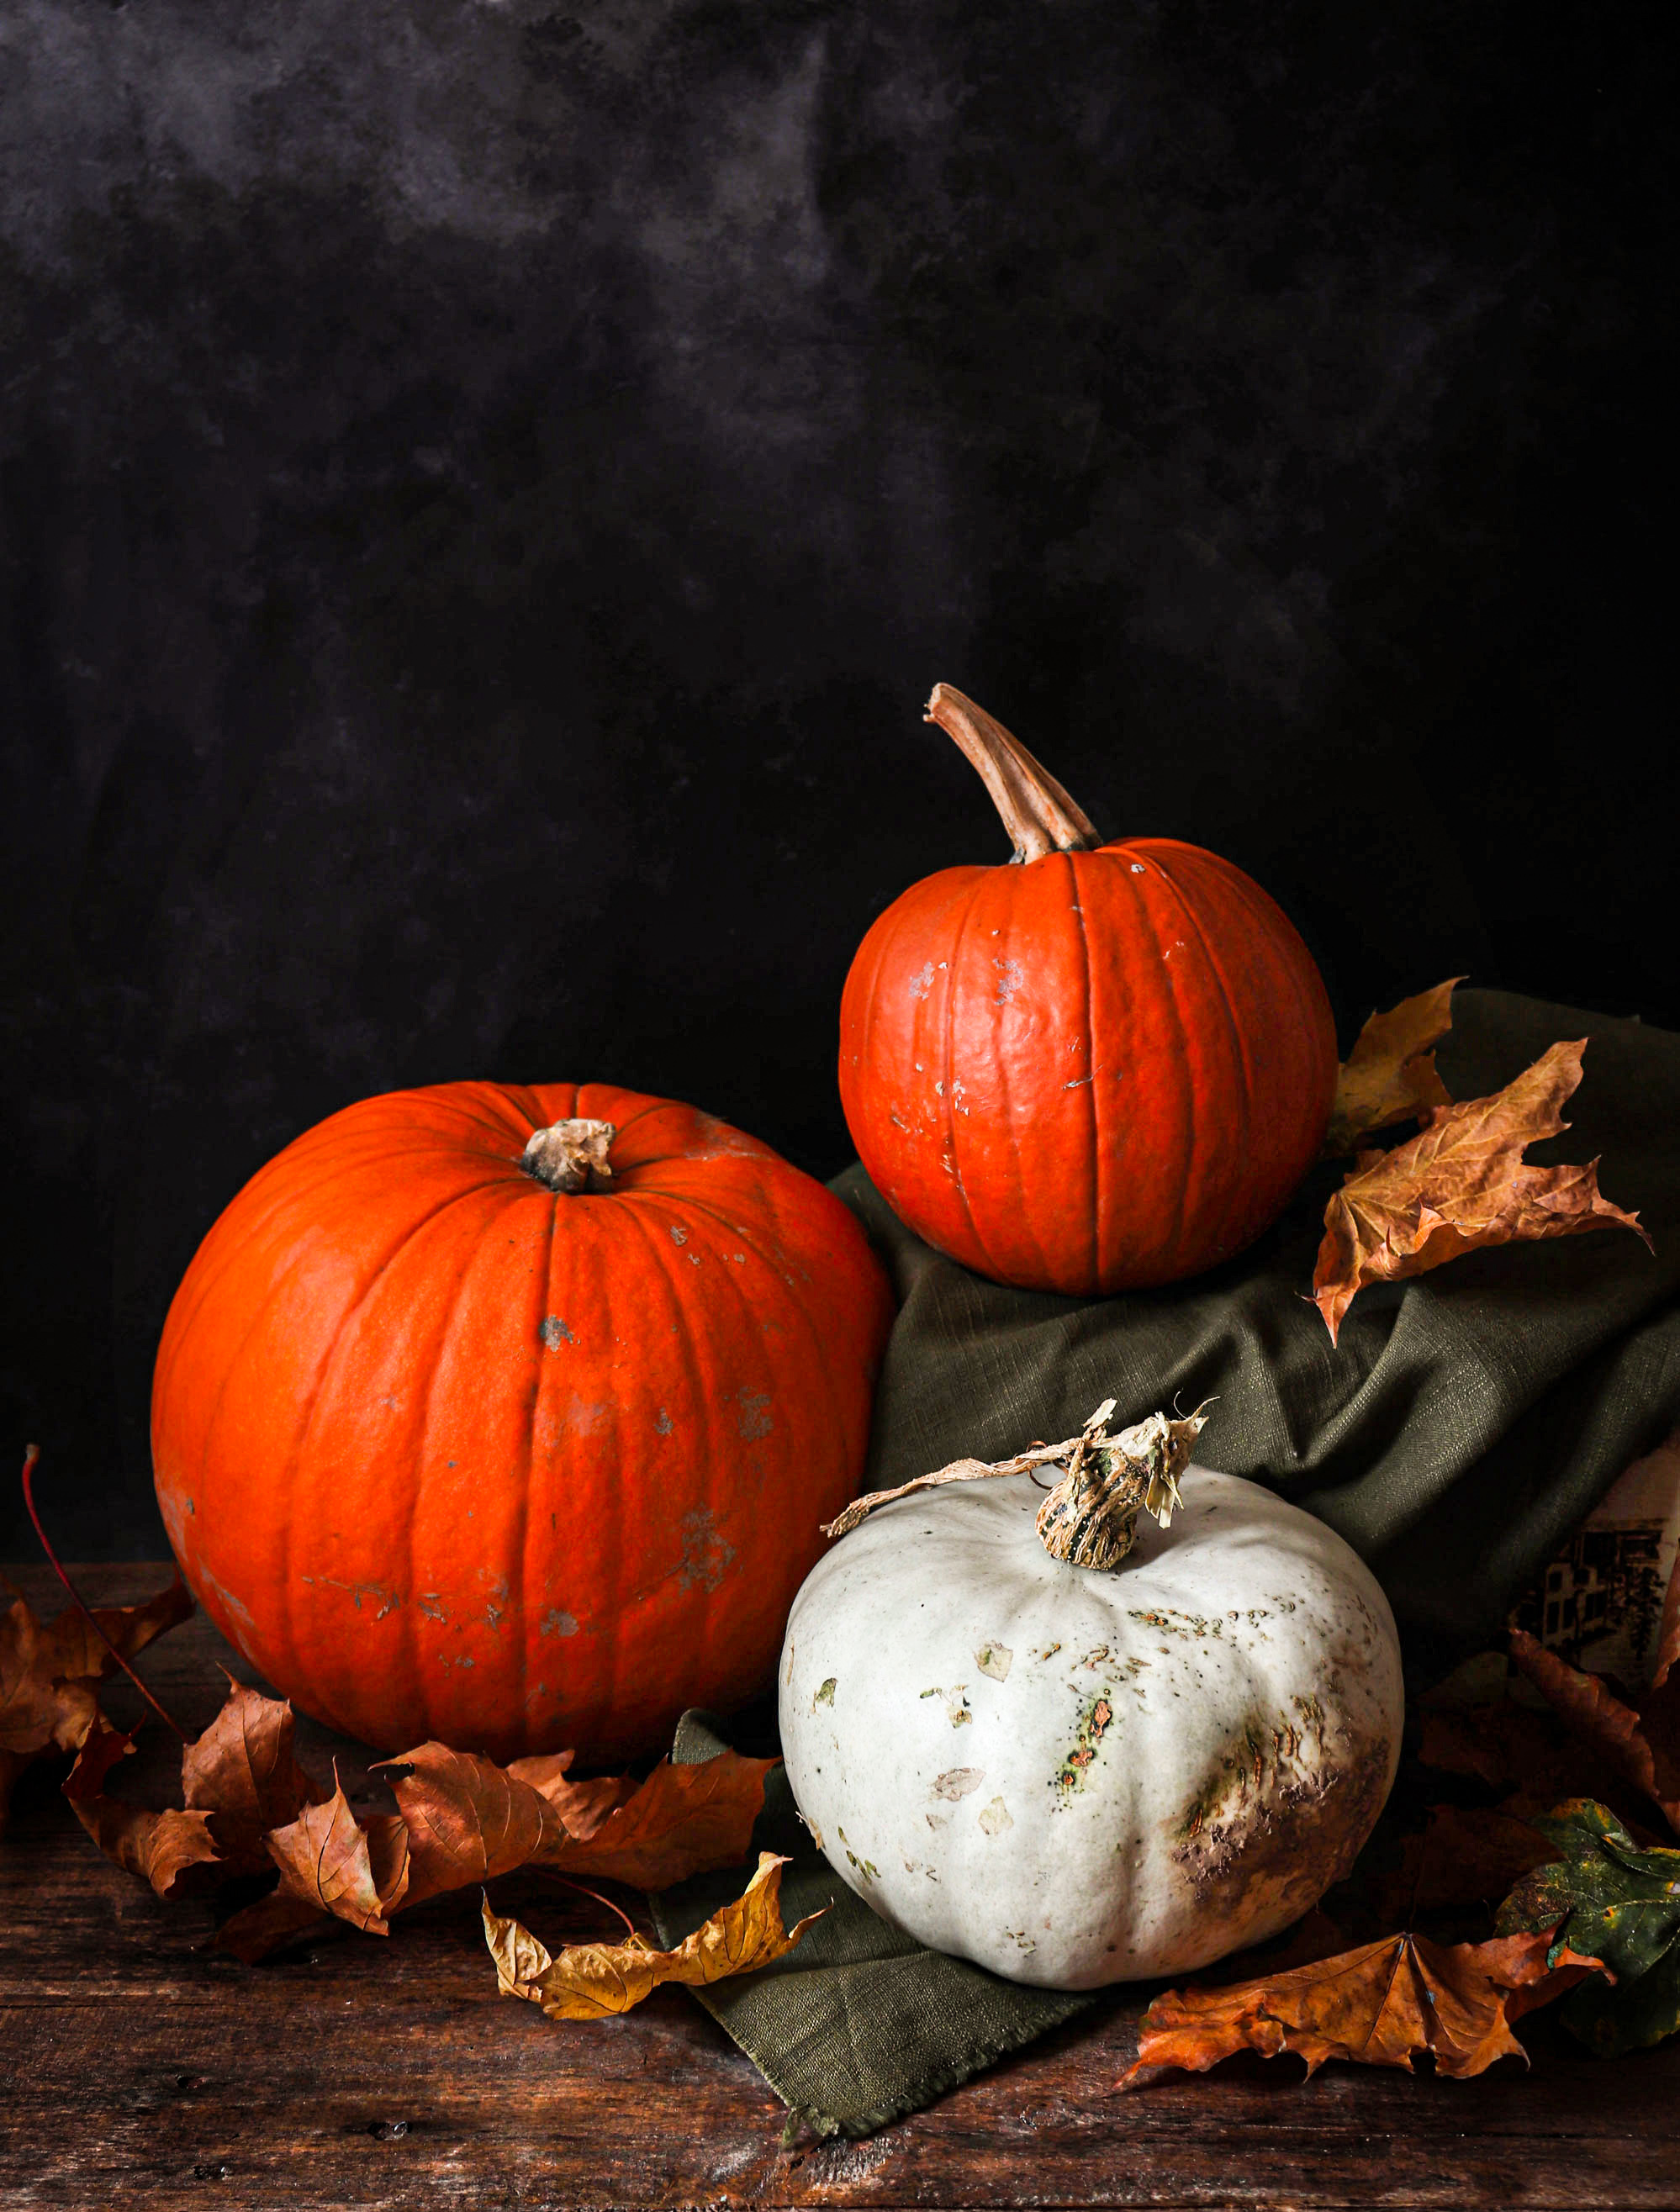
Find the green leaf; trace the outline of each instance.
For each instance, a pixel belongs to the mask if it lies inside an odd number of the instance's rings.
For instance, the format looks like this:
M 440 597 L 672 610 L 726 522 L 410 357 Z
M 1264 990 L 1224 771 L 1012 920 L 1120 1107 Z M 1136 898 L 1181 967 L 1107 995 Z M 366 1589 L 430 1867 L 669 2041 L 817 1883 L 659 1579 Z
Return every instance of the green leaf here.
M 1553 1954 L 1563 1946 L 1600 1959 L 1616 1978 L 1613 1987 L 1595 1978 L 1574 1990 L 1559 2008 L 1563 2023 L 1597 2055 L 1611 2058 L 1658 2043 L 1680 2028 L 1680 1850 L 1640 1850 L 1603 1804 L 1576 1798 L 1531 1821 L 1564 1856 L 1523 1877 L 1502 1905 L 1495 1925 L 1500 1935 L 1553 1928 Z

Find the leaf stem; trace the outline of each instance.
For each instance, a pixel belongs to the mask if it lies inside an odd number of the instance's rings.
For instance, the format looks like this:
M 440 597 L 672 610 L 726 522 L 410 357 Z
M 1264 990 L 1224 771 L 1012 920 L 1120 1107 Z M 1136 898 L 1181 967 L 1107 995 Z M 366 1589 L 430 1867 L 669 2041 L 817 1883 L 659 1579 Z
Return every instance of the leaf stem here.
M 26 1446 L 21 1476 L 22 1492 L 31 1522 L 48 1560 L 71 1601 L 140 1693 L 143 1699 L 186 1746 L 191 1740 L 173 1717 L 167 1711 L 131 1666 L 91 1608 L 88 1607 L 58 1559 L 45 1530 L 33 1492 L 33 1473 L 40 1456 L 39 1446 L 32 1443 Z
M 551 1869 L 539 1867 L 537 1870 L 547 1879 L 570 1887 L 593 1900 L 617 1916 L 623 1922 L 629 1934 L 635 1936 L 637 1932 L 633 1922 L 617 1904 L 589 1887 Z

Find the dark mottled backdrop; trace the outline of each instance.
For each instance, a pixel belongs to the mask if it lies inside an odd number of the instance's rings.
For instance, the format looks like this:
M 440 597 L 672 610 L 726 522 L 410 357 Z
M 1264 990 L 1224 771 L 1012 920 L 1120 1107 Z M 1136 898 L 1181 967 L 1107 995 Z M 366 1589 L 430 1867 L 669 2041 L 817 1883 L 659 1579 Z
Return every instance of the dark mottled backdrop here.
M 1671 105 L 1654 37 L 1634 10 L 1472 5 L 823 4 L 624 0 L 569 14 L 537 0 L 13 0 L 0 17 L 0 475 L 5 750 L 3 1463 L 38 1437 L 54 1522 L 71 1552 L 159 1551 L 144 1441 L 149 1364 L 171 1288 L 216 1211 L 262 1160 L 313 1119 L 366 1092 L 464 1075 L 602 1076 L 695 1098 L 829 1173 L 848 1150 L 830 1073 L 837 994 L 850 951 L 875 911 L 916 874 L 1004 849 L 978 783 L 917 710 L 934 677 L 959 682 L 1019 728 L 1107 828 L 1190 836 L 1249 866 L 1307 932 L 1344 1020 L 1451 971 L 1668 1022 L 1680 1017 L 1656 809 L 1636 744 L 1666 617 L 1658 397 Z

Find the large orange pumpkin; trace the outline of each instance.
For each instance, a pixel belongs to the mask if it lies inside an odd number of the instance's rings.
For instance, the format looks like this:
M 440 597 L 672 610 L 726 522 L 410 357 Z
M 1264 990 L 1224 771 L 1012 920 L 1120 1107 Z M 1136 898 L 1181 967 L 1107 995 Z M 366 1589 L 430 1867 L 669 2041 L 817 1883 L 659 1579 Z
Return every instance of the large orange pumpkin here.
M 1190 1275 L 1240 1249 L 1273 1221 L 1320 1149 L 1334 1094 L 1338 1058 L 1331 1012 L 1312 955 L 1275 902 L 1234 865 L 1187 842 L 1152 838 L 1103 844 L 1089 820 L 1009 732 L 949 686 L 938 685 L 928 708 L 984 777 L 1016 848 L 1013 865 L 949 868 L 912 886 L 877 919 L 857 952 L 843 994 L 839 1078 L 846 1118 L 865 1169 L 896 1212 L 928 1242 L 979 1273 L 1016 1285 L 1084 1295 L 1165 1282 Z
M 155 1370 L 151 1433 L 158 1498 L 181 1571 L 218 1626 L 259 1671 L 310 1712 L 387 1751 L 433 1737 L 504 1758 L 572 1744 L 585 1759 L 623 1759 L 660 1745 L 685 1705 L 735 1705 L 768 1683 L 792 1598 L 823 1545 L 818 1526 L 855 1493 L 892 1301 L 884 1273 L 845 1207 L 764 1145 L 686 1106 L 600 1085 L 519 1088 L 465 1081 L 353 1104 L 298 1139 L 251 1180 L 211 1228 L 173 1301 Z

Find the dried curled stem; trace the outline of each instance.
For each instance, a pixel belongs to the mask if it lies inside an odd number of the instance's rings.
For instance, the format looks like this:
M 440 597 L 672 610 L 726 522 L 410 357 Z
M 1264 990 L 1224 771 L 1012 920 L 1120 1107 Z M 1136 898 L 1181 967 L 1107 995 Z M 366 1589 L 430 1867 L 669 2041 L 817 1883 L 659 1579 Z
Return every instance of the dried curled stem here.
M 1080 1566 L 1102 1570 L 1116 1567 L 1134 1547 L 1138 1511 L 1147 1511 L 1166 1529 L 1181 1501 L 1177 1480 L 1189 1463 L 1192 1445 L 1207 1421 L 1206 1402 L 1187 1418 L 1172 1418 L 1159 1411 L 1117 1434 L 1106 1428 L 1117 1402 L 1110 1398 L 1096 1409 L 1078 1437 L 1054 1444 L 1037 1444 L 999 1463 L 965 1458 L 899 1486 L 859 1498 L 823 1530 L 831 1538 L 844 1535 L 883 1504 L 935 1486 L 1031 1472 L 1040 1467 L 1063 1464 L 1066 1470 L 1047 1496 L 1036 1520 L 1037 1533 L 1051 1557 Z
M 1099 847 L 1104 840 L 1087 816 L 1012 732 L 960 691 L 942 682 L 934 684 L 923 719 L 945 729 L 981 776 L 1014 846 L 1013 861 L 1022 864 L 1057 851 L 1083 851 Z
M 613 1171 L 608 1159 L 608 1148 L 618 1133 L 616 1125 L 602 1121 L 575 1117 L 534 1131 L 527 1144 L 520 1164 L 525 1172 L 556 1193 L 569 1194 L 606 1189 L 613 1180 Z

